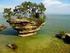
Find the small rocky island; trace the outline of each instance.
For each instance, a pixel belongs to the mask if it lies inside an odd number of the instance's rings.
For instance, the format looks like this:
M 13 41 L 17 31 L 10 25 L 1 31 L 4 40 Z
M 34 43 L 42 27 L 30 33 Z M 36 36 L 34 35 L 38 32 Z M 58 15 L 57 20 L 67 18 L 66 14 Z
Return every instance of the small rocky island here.
M 46 9 L 42 3 L 38 4 L 30 2 L 23 2 L 22 4 L 15 7 L 14 9 L 10 8 L 5 8 L 4 11 L 4 17 L 7 21 L 12 27 L 13 28 L 18 32 L 18 35 L 23 37 L 26 36 L 30 36 L 36 34 L 37 31 L 41 29 L 40 28 L 44 25 L 46 17 L 45 16 L 44 12 Z
M 56 34 L 56 36 L 57 38 L 62 39 L 65 43 L 70 44 L 70 33 L 67 33 L 63 31 L 62 31 Z
M 2 31 L 7 28 L 5 25 L 1 24 L 0 25 L 0 31 Z

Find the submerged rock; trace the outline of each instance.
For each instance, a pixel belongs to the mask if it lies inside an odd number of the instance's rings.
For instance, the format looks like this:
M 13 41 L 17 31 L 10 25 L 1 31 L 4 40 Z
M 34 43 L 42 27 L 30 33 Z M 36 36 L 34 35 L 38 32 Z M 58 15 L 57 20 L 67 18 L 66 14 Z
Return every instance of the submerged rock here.
M 7 44 L 7 48 L 8 47 L 13 50 L 16 50 L 17 49 L 17 45 L 13 43 L 12 44 L 8 43 L 10 44 Z

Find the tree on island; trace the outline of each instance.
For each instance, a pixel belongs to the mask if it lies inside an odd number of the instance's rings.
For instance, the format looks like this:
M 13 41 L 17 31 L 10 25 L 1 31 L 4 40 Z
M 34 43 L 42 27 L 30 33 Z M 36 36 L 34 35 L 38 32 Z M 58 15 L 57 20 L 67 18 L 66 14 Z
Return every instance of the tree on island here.
M 8 20 L 6 21 L 10 21 L 9 22 L 12 26 L 12 27 L 16 29 L 17 28 L 18 30 L 18 27 L 20 31 L 22 31 L 26 30 L 27 31 L 28 29 L 33 31 L 28 31 L 29 34 L 30 33 L 34 31 L 35 32 L 37 28 L 39 28 L 41 24 L 45 22 L 45 17 L 44 12 L 46 9 L 42 3 L 38 4 L 30 2 L 24 2 L 20 5 L 17 5 L 14 9 L 10 8 L 5 8 L 4 11 L 4 17 Z M 25 25 L 25 26 L 24 27 L 24 25 Z M 28 26 L 27 27 L 27 25 L 28 25 Z M 31 28 L 30 29 L 30 27 L 31 27 Z M 20 30 L 20 28 L 21 28 L 21 29 Z M 26 29 L 25 30 L 25 28 L 26 28 Z M 27 32 L 26 32 L 26 33 L 27 33 Z
M 22 4 L 15 7 L 16 8 L 12 10 L 14 11 L 10 11 L 13 9 L 9 8 L 5 8 L 4 10 L 5 16 L 5 18 L 10 18 L 11 16 L 15 16 L 17 14 L 21 14 L 26 15 L 24 14 L 30 13 L 32 15 L 33 13 L 33 15 L 37 13 L 42 14 L 43 14 L 43 13 L 46 9 L 42 3 L 38 4 L 30 2 L 23 2 Z

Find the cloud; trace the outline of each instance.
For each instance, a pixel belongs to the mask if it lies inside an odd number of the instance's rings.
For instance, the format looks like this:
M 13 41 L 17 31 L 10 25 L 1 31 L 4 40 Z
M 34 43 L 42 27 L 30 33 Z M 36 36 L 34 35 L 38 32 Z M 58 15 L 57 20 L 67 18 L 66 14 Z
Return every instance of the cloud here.
M 62 0 L 42 0 L 42 2 L 45 6 L 47 10 L 46 10 L 46 13 L 48 13 L 48 14 L 70 14 L 70 4 L 69 3 L 68 4 L 67 3 L 62 2 Z M 33 1 L 33 0 L 11 0 L 9 3 L 10 5 L 0 4 L 0 12 L 3 12 L 3 10 L 4 8 L 14 8 L 17 5 L 21 4 L 22 2 L 24 2 L 24 1 Z M 65 1 L 63 0 L 63 1 Z M 7 4 L 7 3 L 6 3 Z M 11 3 L 11 4 L 10 3 Z
M 31 1 L 29 0 L 17 0 L 20 1 Z
M 70 4 L 63 3 L 62 1 L 58 0 L 42 0 L 42 1 L 45 6 L 47 10 L 46 12 L 50 14 L 70 14 Z
M 46 4 L 47 4 L 47 6 L 53 5 L 56 4 L 61 4 L 63 3 L 57 0 L 43 0 L 43 3 Z

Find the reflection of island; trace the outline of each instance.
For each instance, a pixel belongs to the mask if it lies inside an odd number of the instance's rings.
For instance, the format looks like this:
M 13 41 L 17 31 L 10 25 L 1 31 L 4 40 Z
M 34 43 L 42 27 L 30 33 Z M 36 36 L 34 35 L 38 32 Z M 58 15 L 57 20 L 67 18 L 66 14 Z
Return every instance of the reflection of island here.
M 33 3 L 29 2 L 25 2 L 20 5 L 15 7 L 16 8 L 12 10 L 11 8 L 7 9 L 9 8 L 5 8 L 4 11 L 4 16 L 7 20 L 8 24 L 9 22 L 11 26 L 16 30 L 17 30 L 17 31 L 20 35 L 21 36 L 27 36 L 35 34 L 40 28 L 43 24 L 45 22 L 45 18 L 44 11 L 46 10 L 43 4 L 42 3 L 40 4 Z

